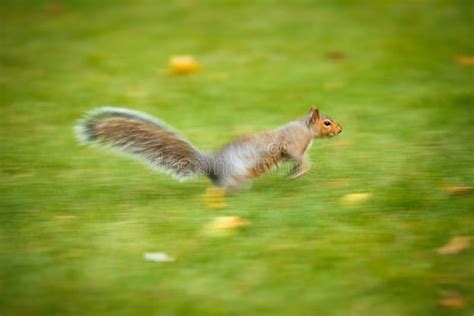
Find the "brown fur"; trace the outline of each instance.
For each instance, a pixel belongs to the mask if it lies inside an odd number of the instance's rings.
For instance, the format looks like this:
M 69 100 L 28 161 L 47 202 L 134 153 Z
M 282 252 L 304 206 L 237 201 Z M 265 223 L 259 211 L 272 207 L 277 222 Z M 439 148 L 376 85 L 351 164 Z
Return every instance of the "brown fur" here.
M 115 118 L 107 118 L 99 122 L 96 126 L 96 136 L 100 139 L 114 142 L 117 146 L 125 146 L 131 143 L 139 145 L 137 150 L 141 152 L 154 154 L 159 152 L 171 155 L 173 159 L 190 159 L 194 158 L 195 152 L 187 143 L 177 138 L 172 134 L 163 129 L 159 129 L 149 124 L 124 118 Z
M 169 130 L 152 122 L 119 113 L 99 113 L 99 118 L 92 117 L 91 121 L 87 122 L 88 130 L 88 138 L 101 144 L 108 145 L 126 152 L 139 156 L 144 160 L 149 161 L 155 166 L 171 171 L 179 177 L 186 177 L 193 174 L 205 172 L 205 156 L 198 150 Z

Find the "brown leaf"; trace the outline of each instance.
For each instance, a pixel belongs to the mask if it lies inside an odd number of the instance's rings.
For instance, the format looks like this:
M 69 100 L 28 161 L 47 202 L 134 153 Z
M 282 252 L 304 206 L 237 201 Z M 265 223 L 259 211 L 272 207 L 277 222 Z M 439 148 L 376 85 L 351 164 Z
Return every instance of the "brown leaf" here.
M 474 56 L 465 55 L 455 56 L 455 61 L 459 64 L 465 66 L 474 66 Z
M 440 255 L 450 255 L 459 253 L 469 248 L 470 248 L 470 241 L 473 237 L 460 236 L 458 237 L 453 237 L 448 243 L 441 247 L 437 249 L 437 253 Z
M 340 61 L 346 58 L 346 56 L 343 52 L 337 51 L 331 51 L 333 52 L 328 52 L 326 55 L 327 58 L 333 61 Z
M 462 195 L 466 194 L 471 193 L 472 189 L 471 187 L 459 186 L 448 186 L 444 188 L 446 192 L 452 195 Z
M 329 189 L 343 187 L 348 185 L 350 184 L 350 180 L 347 178 L 339 178 L 341 179 L 336 179 L 328 181 L 325 186 L 327 188 L 331 188 Z
M 447 297 L 446 297 L 439 300 L 439 305 L 446 308 L 458 309 L 462 308 L 466 306 L 466 302 L 465 301 L 462 297 L 455 295 Z
M 46 5 L 44 9 L 47 14 L 52 16 L 56 16 L 61 14 L 65 12 L 66 8 L 65 6 L 59 3 L 51 3 L 47 5 Z

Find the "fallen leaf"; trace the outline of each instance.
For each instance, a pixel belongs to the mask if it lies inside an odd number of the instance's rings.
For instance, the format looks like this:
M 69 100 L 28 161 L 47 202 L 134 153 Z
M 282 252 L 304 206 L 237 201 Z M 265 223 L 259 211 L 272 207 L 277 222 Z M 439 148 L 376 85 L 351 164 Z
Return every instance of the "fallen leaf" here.
M 474 66 L 474 56 L 462 55 L 455 57 L 455 60 L 458 64 L 466 66 Z
M 239 229 L 248 225 L 250 225 L 248 221 L 237 216 L 219 216 L 221 217 L 216 217 L 209 222 L 209 223 L 205 225 L 204 230 L 204 234 L 211 236 L 228 236 L 233 234 Z
M 178 74 L 187 74 L 196 72 L 200 70 L 200 64 L 196 61 L 194 57 L 190 55 L 182 55 L 178 56 L 172 56 L 169 62 L 169 70 L 171 73 Z
M 203 198 L 205 203 L 208 208 L 215 209 L 220 209 L 225 208 L 229 205 L 225 202 L 225 192 L 226 194 L 225 188 L 213 187 L 211 188 L 207 188 L 204 194 Z
M 448 186 L 444 188 L 446 192 L 452 195 L 462 195 L 466 194 L 471 193 L 472 189 L 471 187 L 459 186 Z
M 347 178 L 340 178 L 342 179 L 337 179 L 329 181 L 326 183 L 325 187 L 328 188 L 332 189 L 333 188 L 337 188 L 346 186 L 350 184 L 350 180 Z
M 372 197 L 372 193 L 366 192 L 362 193 L 356 193 L 348 194 L 342 197 L 341 201 L 345 204 L 352 205 L 359 204 L 368 200 Z
M 462 308 L 466 306 L 466 302 L 465 301 L 462 297 L 455 295 L 456 296 L 451 296 L 443 298 L 439 300 L 439 305 L 446 308 L 458 309 Z
M 173 257 L 171 257 L 165 253 L 161 252 L 158 252 L 154 253 L 144 253 L 144 259 L 145 259 L 149 261 L 160 262 L 171 262 L 175 260 Z
M 441 247 L 437 249 L 437 253 L 440 255 L 449 255 L 456 254 L 470 248 L 470 242 L 472 238 L 473 237 L 462 236 L 458 236 L 460 237 L 453 237 L 448 243 Z
M 346 58 L 346 56 L 343 52 L 337 51 L 331 51 L 333 52 L 328 52 L 326 55 L 327 58 L 334 61 L 338 61 L 342 60 Z
M 59 3 L 51 3 L 47 5 L 46 5 L 44 9 L 47 14 L 53 16 L 59 15 L 65 12 L 66 8 L 65 6 Z

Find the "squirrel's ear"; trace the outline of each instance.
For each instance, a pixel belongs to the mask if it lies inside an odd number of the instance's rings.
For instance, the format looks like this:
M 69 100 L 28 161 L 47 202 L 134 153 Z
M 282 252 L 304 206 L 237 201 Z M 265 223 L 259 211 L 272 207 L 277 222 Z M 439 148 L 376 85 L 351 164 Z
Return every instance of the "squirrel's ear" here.
M 312 105 L 310 111 L 310 123 L 314 123 L 314 122 L 318 121 L 320 116 L 319 111 L 316 106 Z

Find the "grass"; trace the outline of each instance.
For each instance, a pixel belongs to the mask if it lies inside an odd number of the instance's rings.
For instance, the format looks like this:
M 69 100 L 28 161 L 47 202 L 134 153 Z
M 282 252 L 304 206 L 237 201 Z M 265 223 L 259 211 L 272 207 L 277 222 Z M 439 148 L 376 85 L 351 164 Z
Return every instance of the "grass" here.
M 474 236 L 473 195 L 451 196 L 443 188 L 449 185 L 474 186 L 473 68 L 454 62 L 457 55 L 474 55 L 472 1 L 293 1 L 286 4 L 282 1 L 70 1 L 58 5 L 48 1 L 3 1 L 0 5 L 1 33 L 0 182 L 0 315 L 203 315 L 473 315 L 474 256 L 472 249 L 452 256 L 439 256 L 435 250 L 456 236 Z M 95 149 L 77 146 L 71 127 L 84 112 L 107 103 L 150 113 L 172 124 L 203 150 L 213 150 L 237 135 L 273 128 L 305 114 L 313 103 L 344 126 L 344 133 L 332 140 L 316 142 L 309 155 L 316 166 L 311 173 L 295 181 L 287 181 L 280 172 L 257 179 L 250 190 L 229 196 L 226 210 L 208 210 L 201 197 L 209 182 L 204 178 L 179 184 L 165 175 L 152 175 L 139 163 Z M 213 217 L 233 214 L 246 219 L 252 224 L 232 237 L 208 238 L 200 232 Z M 189 76 L 170 76 L 165 73 L 170 55 L 192 54 L 203 64 L 203 71 Z M 371 191 L 373 198 L 359 205 L 347 206 L 339 201 L 345 194 Z M 145 262 L 142 253 L 161 250 L 176 258 L 174 263 Z M 458 309 L 441 307 L 438 300 L 454 295 L 461 297 L 466 305 Z M 329 52 L 343 52 L 346 58 L 334 61 L 326 57 Z

